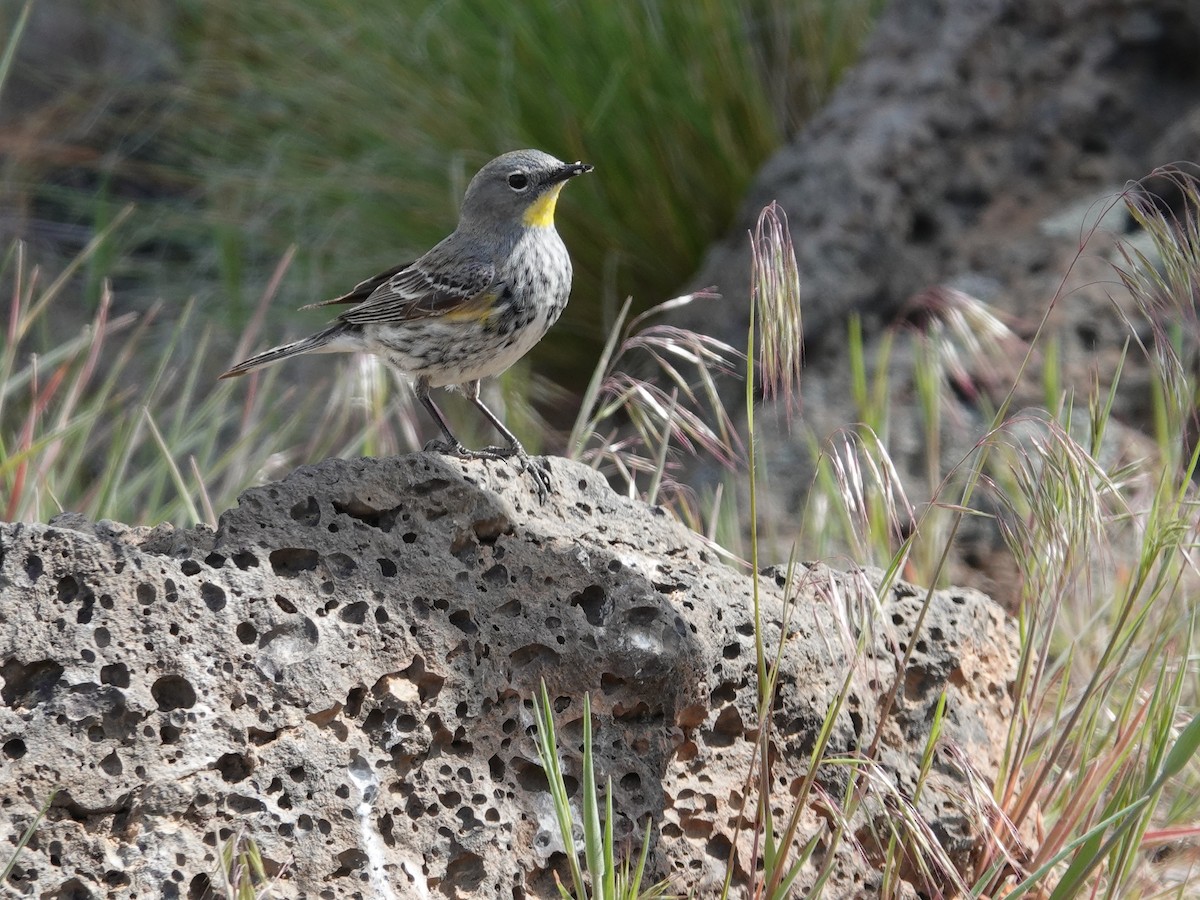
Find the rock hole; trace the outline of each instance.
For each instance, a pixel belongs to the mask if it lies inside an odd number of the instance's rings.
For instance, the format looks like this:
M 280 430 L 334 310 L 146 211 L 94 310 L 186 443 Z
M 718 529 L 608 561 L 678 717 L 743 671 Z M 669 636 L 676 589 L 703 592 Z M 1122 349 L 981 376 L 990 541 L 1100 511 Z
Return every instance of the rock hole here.
M 464 851 L 449 861 L 446 866 L 445 878 L 438 884 L 439 891 L 446 897 L 458 898 L 479 888 L 487 874 L 482 857 L 470 852 Z
M 626 616 L 626 620 L 629 625 L 640 627 L 644 627 L 658 622 L 661 616 L 661 612 L 658 606 L 640 606 L 629 610 Z
M 549 788 L 545 773 L 541 766 L 534 762 L 517 756 L 510 763 L 517 784 L 529 797 L 540 793 L 545 794 Z
M 274 601 L 281 610 L 289 614 L 293 614 L 297 613 L 297 608 L 286 596 L 276 594 L 274 598 Z
M 708 841 L 706 845 L 706 852 L 710 859 L 725 861 L 730 858 L 732 847 L 731 841 L 723 834 L 718 833 L 714 835 Z
M 402 507 L 398 506 L 386 509 L 380 509 L 353 495 L 346 503 L 332 502 L 335 512 L 345 515 L 360 522 L 369 527 L 378 529 L 389 534 L 402 514 Z
M 571 595 L 569 601 L 572 606 L 579 607 L 583 609 L 587 621 L 594 626 L 602 626 L 612 611 L 612 604 L 606 592 L 600 585 L 592 584 L 582 591 Z
M 928 244 L 936 239 L 940 231 L 936 218 L 928 210 L 917 210 L 911 217 L 908 230 L 908 235 L 910 242 L 918 244 Z
M 31 582 L 35 582 L 40 578 L 44 571 L 43 563 L 40 557 L 31 553 L 26 558 L 24 564 L 24 569 L 27 576 Z
M 317 526 L 320 521 L 320 507 L 314 496 L 309 496 L 303 501 L 298 502 L 291 507 L 290 514 L 292 519 L 306 526 Z
M 155 681 L 151 688 L 152 697 L 158 705 L 158 709 L 165 712 L 177 709 L 191 709 L 195 704 L 197 699 L 195 691 L 191 684 L 183 677 L 176 675 L 169 675 L 161 677 Z
M 650 709 L 647 703 L 639 700 L 631 707 L 627 707 L 623 704 L 615 704 L 613 710 L 613 719 L 616 721 L 629 722 L 638 722 L 647 719 L 650 715 Z
M 335 577 L 344 578 L 348 577 L 354 573 L 358 567 L 356 561 L 346 554 L 338 552 L 329 555 L 325 557 L 325 562 L 328 569 Z
M 215 584 L 206 581 L 201 584 L 200 593 L 203 601 L 210 611 L 214 612 L 218 612 L 224 608 L 226 604 L 226 594 L 223 588 Z
M 418 655 L 411 664 L 399 673 L 417 686 L 420 702 L 424 703 L 437 697 L 446 679 L 432 672 L 426 671 L 423 658 Z
M 236 813 L 244 815 L 249 815 L 261 813 L 266 811 L 266 806 L 262 801 L 255 797 L 233 794 L 229 794 L 226 799 L 226 803 L 230 810 Z
M 364 601 L 359 601 L 346 606 L 339 614 L 339 618 L 346 623 L 360 625 L 364 623 L 370 606 Z
M 50 659 L 41 660 L 25 665 L 15 659 L 9 659 L 0 666 L 0 676 L 4 681 L 4 686 L 0 690 L 0 696 L 9 707 L 33 709 L 41 703 L 50 700 L 56 686 L 64 671 L 63 667 Z
M 293 577 L 303 572 L 315 570 L 319 562 L 319 554 L 315 550 L 300 548 L 279 548 L 269 553 L 269 561 L 275 574 L 284 577 Z
M 730 682 L 723 682 L 714 689 L 710 695 L 711 705 L 715 707 L 730 703 L 736 698 L 736 688 L 734 684 Z
M 493 755 L 488 759 L 489 773 L 493 782 L 500 782 L 504 780 L 505 776 L 505 764 L 503 759 L 497 755 Z M 21 747 L 21 753 L 25 752 L 23 743 Z M 7 753 L 7 744 L 5 752 Z
M 534 643 L 520 648 L 510 653 L 510 659 L 514 666 L 520 668 L 532 665 L 553 666 L 558 665 L 561 659 L 561 655 L 550 647 L 539 643 Z
M 394 577 L 398 571 L 395 563 L 389 559 L 385 558 L 378 558 L 378 563 L 383 577 Z
M 123 771 L 123 765 L 115 749 L 98 762 L 99 767 L 103 772 L 111 777 L 117 777 L 121 775 Z
M 328 878 L 342 878 L 350 875 L 367 864 L 368 858 L 365 852 L 356 848 L 350 848 L 339 853 L 336 857 L 340 865 Z
M 346 714 L 351 717 L 357 717 L 361 710 L 367 691 L 366 687 L 362 685 L 358 685 L 348 692 L 345 707 Z
M 129 687 L 131 682 L 129 670 L 125 664 L 121 663 L 114 663 L 102 666 L 100 672 L 101 684 L 106 685 L 111 685 L 123 689 Z
M 21 758 L 26 754 L 27 750 L 25 742 L 19 738 L 12 738 L 4 743 L 2 750 L 5 757 L 15 760 Z
M 492 566 L 483 573 L 482 578 L 485 584 L 495 587 L 506 585 L 509 580 L 509 576 L 507 568 L 501 564 L 497 564 Z
M 742 718 L 736 707 L 728 706 L 722 710 L 713 726 L 713 731 L 710 741 L 710 745 L 716 747 L 726 747 L 732 745 L 735 739 L 741 737 L 744 733 L 744 726 Z
M 212 766 L 220 775 L 223 780 L 228 783 L 238 783 L 246 779 L 252 772 L 254 767 L 251 759 L 248 754 L 241 754 L 229 752 L 221 755 Z
M 257 746 L 264 746 L 278 739 L 281 730 L 264 730 L 253 727 L 247 728 L 247 738 L 252 745 Z
M 78 581 L 71 575 L 60 577 L 57 587 L 57 593 L 58 601 L 65 604 L 73 602 L 77 598 L 80 587 Z
M 601 689 L 604 694 L 611 694 L 627 683 L 625 679 L 615 674 L 604 672 L 601 676 Z
M 474 623 L 468 610 L 459 610 L 449 615 L 449 622 L 466 635 L 474 634 L 478 632 L 478 626 Z
M 236 566 L 243 571 L 259 566 L 259 562 L 256 556 L 247 551 L 234 554 L 232 558 Z

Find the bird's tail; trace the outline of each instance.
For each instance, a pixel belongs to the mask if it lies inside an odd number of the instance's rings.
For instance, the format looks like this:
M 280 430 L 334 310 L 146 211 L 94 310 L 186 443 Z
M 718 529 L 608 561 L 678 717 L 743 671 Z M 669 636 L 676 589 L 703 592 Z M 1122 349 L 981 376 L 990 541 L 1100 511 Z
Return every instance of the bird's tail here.
M 314 335 L 262 352 L 235 365 L 218 377 L 222 379 L 240 376 L 283 359 L 306 353 L 319 352 L 333 352 L 351 348 L 346 345 L 344 339 L 347 335 L 347 325 L 338 323 Z

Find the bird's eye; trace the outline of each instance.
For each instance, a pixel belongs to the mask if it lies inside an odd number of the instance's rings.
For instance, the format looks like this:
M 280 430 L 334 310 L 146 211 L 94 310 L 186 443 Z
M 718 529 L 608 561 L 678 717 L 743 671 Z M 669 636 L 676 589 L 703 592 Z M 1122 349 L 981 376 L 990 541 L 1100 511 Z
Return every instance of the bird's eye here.
M 521 172 L 514 172 L 507 177 L 508 184 L 514 191 L 521 192 L 527 189 L 529 185 L 529 180 L 527 175 Z

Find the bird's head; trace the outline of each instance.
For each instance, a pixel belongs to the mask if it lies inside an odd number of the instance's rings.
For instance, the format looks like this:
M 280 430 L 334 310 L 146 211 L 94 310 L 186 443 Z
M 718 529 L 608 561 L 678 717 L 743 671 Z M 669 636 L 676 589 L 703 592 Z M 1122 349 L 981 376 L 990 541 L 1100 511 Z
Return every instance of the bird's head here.
M 473 178 L 467 188 L 462 208 L 460 225 L 477 226 L 495 223 L 510 223 L 526 227 L 551 227 L 558 195 L 566 181 L 578 175 L 593 171 L 593 166 L 581 162 L 565 163 L 542 151 L 527 149 L 506 153 L 488 162 Z

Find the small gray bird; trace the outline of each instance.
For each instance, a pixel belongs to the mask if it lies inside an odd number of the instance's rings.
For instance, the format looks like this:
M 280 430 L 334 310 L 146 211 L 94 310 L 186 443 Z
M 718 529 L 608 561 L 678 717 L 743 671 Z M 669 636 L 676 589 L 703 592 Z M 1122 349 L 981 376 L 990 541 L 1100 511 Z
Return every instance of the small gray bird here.
M 456 230 L 420 258 L 366 280 L 344 295 L 304 308 L 353 303 L 328 328 L 314 335 L 261 353 L 230 368 L 220 378 L 236 377 L 288 357 L 315 352 L 370 352 L 412 380 L 416 396 L 435 420 L 445 440 L 430 442 L 425 449 L 466 457 L 501 458 L 516 456 L 534 477 L 541 497 L 551 488 L 544 465 L 534 465 L 516 437 L 479 398 L 479 379 L 503 373 L 538 343 L 562 313 L 569 295 L 573 270 L 568 253 L 553 224 L 558 195 L 567 180 L 594 169 L 583 162 L 565 163 L 541 151 L 529 149 L 505 153 L 486 164 L 468 184 Z M 470 451 L 457 439 L 429 393 L 432 387 L 459 388 L 507 441 L 507 446 Z

